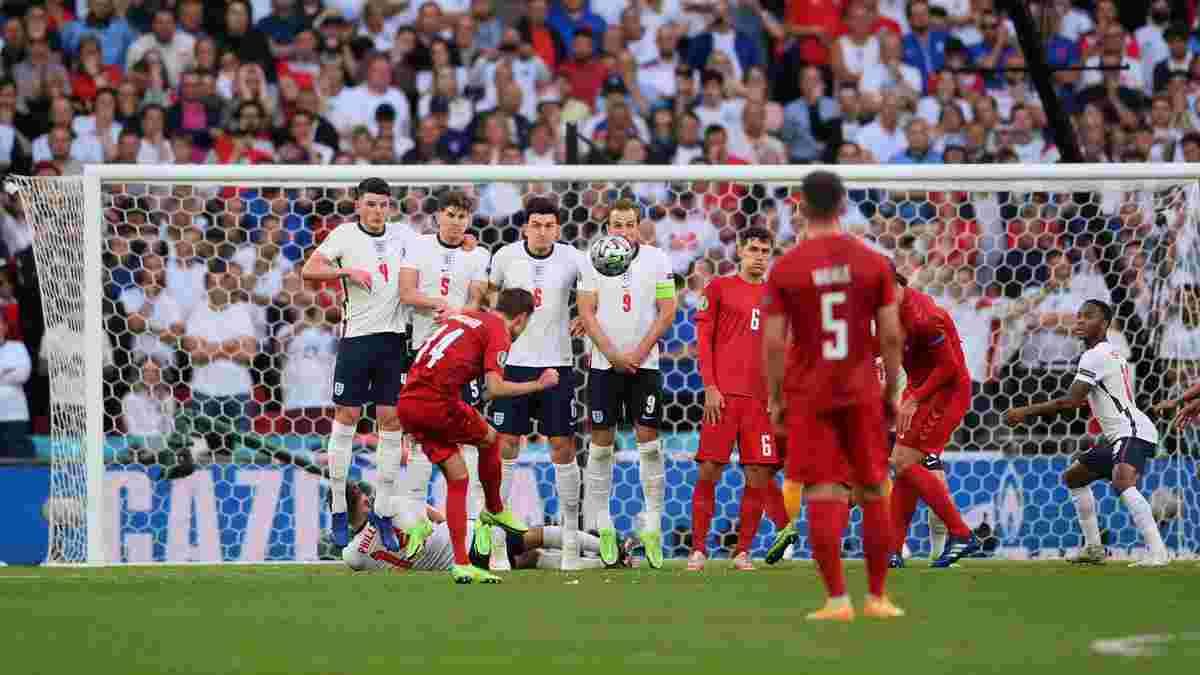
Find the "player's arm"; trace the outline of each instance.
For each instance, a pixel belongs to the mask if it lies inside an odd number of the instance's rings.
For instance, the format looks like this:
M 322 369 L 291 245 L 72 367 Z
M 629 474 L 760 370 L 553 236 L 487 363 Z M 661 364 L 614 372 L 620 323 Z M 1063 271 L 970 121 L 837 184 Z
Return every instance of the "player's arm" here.
M 517 383 L 505 380 L 500 372 L 490 371 L 485 375 L 485 381 L 489 398 L 494 399 L 521 396 L 538 392 L 556 386 L 559 380 L 557 372 L 553 369 L 545 369 L 537 381 Z
M 301 276 L 304 280 L 312 282 L 323 282 L 349 279 L 370 291 L 371 285 L 371 274 L 367 271 L 350 268 L 343 268 L 336 265 L 327 257 L 319 251 L 314 251 L 302 267 Z
M 695 315 L 695 323 L 697 346 L 697 357 L 700 373 L 704 387 L 705 398 L 704 421 L 711 424 L 719 423 L 724 403 L 723 396 L 718 387 L 715 372 L 715 345 L 716 321 L 720 311 L 720 292 L 721 284 L 709 283 L 704 289 L 699 311 Z
M 638 368 L 670 328 L 674 321 L 677 302 L 676 300 L 674 282 L 672 278 L 656 282 L 656 305 L 657 315 L 653 324 L 634 350 L 631 365 L 634 369 Z
M 921 385 L 908 391 L 905 398 L 912 403 L 919 404 L 924 402 L 945 385 L 951 382 L 958 372 L 957 366 L 953 357 L 953 346 L 949 343 L 946 333 L 935 326 L 934 329 L 921 336 L 923 344 L 916 348 L 924 349 L 930 352 L 934 360 L 935 366 Z
M 1189 404 L 1200 396 L 1200 381 L 1192 386 L 1176 399 L 1169 399 L 1154 405 L 1151 409 L 1157 414 L 1161 415 L 1181 406 Z
M 468 294 L 466 303 L 463 309 L 472 310 L 477 310 L 481 308 L 484 299 L 489 289 L 489 283 L 485 280 L 471 281 L 468 288 Z
M 598 298 L 598 292 L 594 290 L 579 290 L 577 294 L 577 304 L 580 320 L 586 334 L 596 347 L 607 359 L 614 370 L 622 372 L 631 373 L 636 370 L 636 364 L 630 363 L 624 354 L 620 353 L 600 325 L 597 314 Z
M 898 397 L 903 377 L 902 359 L 904 336 L 899 313 L 898 303 L 893 301 L 878 308 L 876 312 L 876 326 L 885 378 L 885 400 L 894 405 Z
M 424 312 L 431 310 L 436 319 L 440 320 L 449 308 L 447 303 L 444 299 L 428 296 L 419 289 L 420 273 L 416 268 L 408 267 L 401 267 L 398 272 L 399 302 Z
M 1027 418 L 1055 415 L 1063 411 L 1085 407 L 1088 403 L 1088 396 L 1094 384 L 1085 379 L 1081 372 L 1065 396 L 1041 403 L 1010 409 L 1005 416 L 1006 423 L 1010 425 L 1022 424 Z

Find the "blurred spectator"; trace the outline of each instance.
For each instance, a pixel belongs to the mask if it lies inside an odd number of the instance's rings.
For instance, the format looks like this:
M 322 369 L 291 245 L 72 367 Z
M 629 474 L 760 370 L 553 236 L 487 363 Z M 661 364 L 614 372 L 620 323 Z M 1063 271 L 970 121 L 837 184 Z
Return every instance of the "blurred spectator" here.
M 161 8 L 154 12 L 152 30 L 136 39 L 125 54 L 123 64 L 126 68 L 130 68 L 144 57 L 151 50 L 158 52 L 166 72 L 168 86 L 173 86 L 178 83 L 183 72 L 191 68 L 195 59 L 197 38 L 178 30 L 174 14 L 169 9 Z
M 735 30 L 732 22 L 730 0 L 717 0 L 713 7 L 712 23 L 704 33 L 689 41 L 688 61 L 693 68 L 702 69 L 709 67 L 710 55 L 715 51 L 723 52 L 733 66 L 732 79 L 740 81 L 745 70 L 763 63 L 757 47 L 749 36 Z
M 259 66 L 269 82 L 274 82 L 276 77 L 274 58 L 269 40 L 265 34 L 251 25 L 252 12 L 249 3 L 244 0 L 229 0 L 226 6 L 222 31 L 216 36 L 221 43 L 236 54 L 242 64 L 254 63 Z
M 51 50 L 49 41 L 45 38 L 30 41 L 24 59 L 12 66 L 12 76 L 17 85 L 18 94 L 21 100 L 26 103 L 47 97 L 48 93 L 46 88 L 51 78 L 50 73 L 57 73 L 65 82 L 70 75 L 62 62 L 61 55 Z
M 1154 93 L 1166 89 L 1170 78 L 1173 73 L 1179 73 L 1188 74 L 1193 56 L 1189 49 L 1188 40 L 1189 35 L 1186 25 L 1174 25 L 1165 30 L 1165 41 L 1167 49 L 1165 56 L 1153 66 L 1152 81 Z
M 766 104 L 754 101 L 748 101 L 743 106 L 741 132 L 730 136 L 730 153 L 744 158 L 752 164 L 787 164 L 788 148 L 778 139 L 768 134 L 766 130 Z
M 387 56 L 382 54 L 371 54 L 365 61 L 366 75 L 364 83 L 358 86 L 342 90 L 333 100 L 329 101 L 330 120 L 341 133 L 346 133 L 354 127 L 360 125 L 373 126 L 377 109 L 384 104 L 390 104 L 396 115 L 396 134 L 406 136 L 410 133 L 411 119 L 411 108 L 408 96 L 392 85 L 392 69 Z
M 121 399 L 123 431 L 143 442 L 151 441 L 174 432 L 174 420 L 177 403 L 171 387 L 162 375 L 167 362 L 161 362 L 156 358 L 142 354 L 135 357 L 133 364 L 136 373 L 130 380 L 132 387 Z
M 918 93 L 922 92 L 933 74 L 943 69 L 946 44 L 949 38 L 947 31 L 933 29 L 928 0 L 913 0 L 908 4 L 907 17 L 910 31 L 903 38 L 904 62 L 920 70 L 922 87 L 916 89 Z
M 122 291 L 119 300 L 125 312 L 128 328 L 134 335 L 132 346 L 133 356 L 155 359 L 164 364 L 173 364 L 179 339 L 184 335 L 186 315 L 182 306 L 171 294 L 166 292 L 166 270 L 160 257 L 153 255 L 154 264 L 137 272 L 138 286 Z M 149 259 L 144 263 L 150 265 Z
M 929 124 L 923 119 L 919 117 L 915 117 L 909 120 L 905 130 L 906 148 L 898 154 L 890 158 L 890 163 L 897 164 L 941 164 L 941 155 L 932 149 Z
M 887 92 L 881 98 L 879 113 L 874 122 L 864 126 L 853 140 L 864 150 L 874 157 L 882 161 L 897 156 L 906 150 L 908 141 L 904 131 L 899 124 L 900 106 L 899 96 L 893 92 Z
M 830 52 L 829 47 L 841 24 L 841 11 L 843 3 L 836 0 L 787 0 L 784 4 L 785 21 L 787 34 L 799 40 L 794 57 L 786 58 L 788 65 L 794 65 L 797 58 L 801 63 L 826 66 L 830 64 Z
M 184 72 L 181 78 L 179 101 L 166 110 L 166 128 L 176 133 L 185 132 L 189 134 L 198 148 L 206 153 L 213 145 L 212 130 L 220 128 L 222 121 L 222 111 L 211 105 L 204 99 L 200 74 L 195 71 Z
M 860 2 L 855 2 L 846 9 L 846 18 L 847 32 L 836 40 L 832 53 L 832 66 L 835 80 L 839 85 L 844 84 L 857 85 L 866 70 L 880 63 L 880 40 L 866 5 Z
M 95 96 L 93 114 L 85 117 L 75 117 L 71 126 L 75 134 L 79 136 L 91 136 L 100 144 L 104 161 L 113 161 L 117 155 L 117 147 L 123 125 L 115 119 L 117 102 L 115 90 L 105 88 L 99 91 Z
M 122 79 L 122 67 L 118 65 L 106 65 L 102 63 L 99 41 L 94 34 L 88 34 L 81 41 L 75 68 L 71 75 L 71 91 L 75 99 L 86 106 L 92 103 L 99 89 L 116 87 Z
M 30 377 L 32 365 L 29 353 L 23 342 L 9 338 L 10 328 L 7 320 L 0 320 L 0 456 L 12 458 L 27 458 L 33 456 L 33 449 L 29 436 L 29 410 L 23 386 Z
M 523 44 L 527 44 L 534 53 L 550 71 L 556 71 L 561 59 L 565 58 L 567 41 L 563 38 L 562 34 L 547 23 L 548 13 L 548 0 L 530 0 L 526 4 L 526 13 L 516 22 L 516 27 L 520 34 Z
M 825 94 L 825 82 L 818 67 L 810 66 L 802 70 L 801 91 L 803 96 L 785 106 L 783 126 L 780 131 L 780 138 L 787 144 L 789 157 L 793 163 L 806 163 L 818 161 L 841 140 L 841 127 L 840 110 L 836 101 Z
M 656 227 L 657 245 L 666 252 L 671 261 L 673 270 L 681 274 L 686 273 L 694 260 L 719 246 L 720 240 L 718 232 L 699 205 L 699 200 L 694 192 L 689 191 L 677 195 L 673 203 L 668 204 L 665 217 L 657 222 Z
M 332 418 L 332 400 L 337 337 L 328 320 L 326 310 L 314 304 L 303 308 L 302 317 L 297 323 L 284 326 L 276 338 L 285 357 L 282 375 L 282 402 L 284 414 L 293 419 L 293 424 L 299 419 L 317 420 Z M 296 428 L 296 433 L 306 433 L 303 429 Z M 316 433 L 326 433 L 317 429 Z
M 884 33 L 881 37 L 879 62 L 868 66 L 864 69 L 859 88 L 870 110 L 878 110 L 881 96 L 887 93 L 892 93 L 904 101 L 915 101 L 924 91 L 925 82 L 919 69 L 902 60 L 903 49 L 900 37 L 891 33 Z
M 607 28 L 605 20 L 590 10 L 590 0 L 553 0 L 553 5 L 546 22 L 559 36 L 564 44 L 573 46 L 577 33 L 584 32 L 590 35 L 599 45 Z
M 136 32 L 123 17 L 114 16 L 114 0 L 89 0 L 87 16 L 83 19 L 72 21 L 63 26 L 59 34 L 65 51 L 72 59 L 78 55 L 81 42 L 86 35 L 95 35 L 99 38 L 104 64 L 120 66 L 125 65 L 125 54 L 137 37 Z
M 594 107 L 602 86 L 609 73 L 609 68 L 595 55 L 593 34 L 587 31 L 574 31 L 570 44 L 572 45 L 570 58 L 560 65 L 559 73 L 568 79 L 570 86 L 569 95 L 583 103 L 590 108 Z M 567 2 L 583 3 L 583 0 L 563 0 Z
M 96 137 L 91 135 L 76 136 L 74 129 L 75 112 L 70 100 L 64 97 L 60 97 L 53 100 L 50 107 L 50 120 L 51 126 L 48 132 L 34 140 L 32 151 L 33 162 L 38 162 L 50 160 L 57 161 L 73 160 L 79 162 L 103 162 L 105 156 L 104 147 Z

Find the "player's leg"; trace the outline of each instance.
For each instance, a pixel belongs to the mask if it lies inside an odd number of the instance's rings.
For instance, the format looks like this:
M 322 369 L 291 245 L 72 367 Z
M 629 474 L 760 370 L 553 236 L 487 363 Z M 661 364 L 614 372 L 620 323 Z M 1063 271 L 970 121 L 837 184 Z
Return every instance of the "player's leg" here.
M 1084 539 L 1084 545 L 1076 556 L 1069 558 L 1069 562 L 1077 564 L 1104 564 L 1107 557 L 1099 529 L 1097 505 L 1091 487 L 1092 483 L 1104 476 L 1112 476 L 1114 469 L 1111 459 L 1111 453 L 1106 447 L 1093 447 L 1078 457 L 1076 461 L 1063 473 L 1063 481 L 1070 493 Z
M 426 441 L 423 446 L 431 461 L 438 464 L 446 478 L 447 487 L 446 510 L 446 524 L 450 534 L 454 558 L 454 564 L 451 569 L 451 575 L 456 583 L 498 583 L 501 579 L 472 565 L 470 559 L 467 542 L 468 532 L 466 505 L 469 480 L 465 462 L 455 446 L 451 444 L 433 443 Z
M 558 494 L 564 534 L 562 563 L 564 571 L 577 569 L 579 561 L 578 539 L 581 504 L 581 483 L 582 473 L 576 460 L 577 452 L 575 437 L 574 373 L 570 367 L 558 368 L 560 380 L 557 386 L 531 395 L 533 412 L 539 423 L 539 430 L 549 441 L 551 457 L 555 470 L 555 483 Z
M 776 535 L 768 549 L 764 561 L 769 565 L 774 565 L 784 558 L 788 550 L 799 539 L 799 533 L 795 523 L 799 513 L 803 492 L 803 484 L 798 482 L 789 482 L 785 471 L 781 471 L 780 467 L 776 467 L 768 481 L 764 507 L 768 517 L 775 525 Z M 776 436 L 777 447 L 782 449 L 783 437 Z M 784 474 L 782 487 L 775 475 L 780 473 Z M 794 513 L 790 500 L 796 504 Z M 793 495 L 789 501 L 789 492 Z
M 949 530 L 943 521 L 930 508 L 927 512 L 927 521 L 930 533 L 931 548 L 930 555 L 931 562 L 940 558 L 945 549 L 949 534 Z M 933 455 L 928 455 L 925 460 L 925 467 L 933 473 L 949 491 L 949 487 L 943 464 L 939 456 Z
M 1130 567 L 1155 567 L 1169 565 L 1169 555 L 1149 503 L 1137 487 L 1138 481 L 1145 468 L 1146 463 L 1156 452 L 1155 445 L 1134 437 L 1119 440 L 1114 449 L 1115 468 L 1112 477 L 1112 488 L 1119 494 L 1122 502 L 1129 511 L 1149 550 L 1149 556 L 1131 564 Z
M 346 546 L 349 541 L 347 506 L 345 499 L 346 484 L 352 459 L 353 443 L 363 406 L 369 401 L 370 373 L 368 350 L 360 338 L 345 338 L 339 341 L 334 373 L 334 395 L 335 413 L 327 448 L 329 469 L 333 499 L 331 505 L 332 539 L 335 546 Z
M 656 570 L 663 566 L 661 523 L 665 505 L 665 461 L 658 432 L 661 415 L 662 387 L 661 371 L 656 370 L 640 369 L 637 374 L 634 400 L 630 408 L 631 412 L 636 412 L 635 425 L 635 434 L 639 456 L 639 472 L 645 500 L 643 526 L 638 535 L 645 550 L 647 563 Z
M 740 505 L 738 542 L 733 561 L 737 570 L 753 570 L 748 556 L 762 518 L 768 488 L 780 459 L 766 408 L 760 401 L 743 398 L 735 411 L 742 418 L 738 437 L 740 458 L 745 478 L 745 484 Z M 727 413 L 732 406 L 727 405 Z
M 513 480 L 520 449 L 521 438 L 532 431 L 532 395 L 497 399 L 491 402 L 491 423 L 498 432 L 497 445 L 501 460 L 501 469 L 500 492 L 501 498 L 506 504 L 510 501 Z M 492 555 L 493 569 L 500 569 L 508 564 L 509 557 L 507 553 L 505 538 L 497 533 L 493 538 Z M 535 370 L 513 366 L 506 366 L 504 376 L 507 381 L 529 381 L 536 379 Z
M 846 447 L 851 459 L 853 483 L 858 487 L 859 507 L 863 516 L 863 547 L 868 577 L 868 591 L 862 612 L 869 617 L 885 619 L 901 617 L 905 613 L 892 603 L 886 593 L 886 581 L 889 569 L 889 555 L 893 538 L 889 512 L 890 502 L 887 485 L 889 469 L 887 435 L 885 431 L 882 403 L 869 403 L 852 410 L 843 420 L 842 435 L 848 442 Z
M 591 426 L 587 465 L 585 469 L 587 511 L 594 513 L 601 541 L 601 558 L 607 565 L 616 565 L 618 550 L 617 534 L 611 518 L 611 499 L 615 445 L 615 427 L 620 421 L 621 398 L 619 394 L 621 376 L 610 370 L 591 369 L 588 375 L 587 388 Z
M 376 503 L 369 517 L 380 527 L 382 544 L 390 550 L 398 550 L 399 543 L 390 524 L 391 518 L 397 514 L 392 511 L 393 497 L 399 493 L 404 445 L 404 433 L 397 414 L 397 403 L 403 384 L 407 362 L 407 338 L 398 334 L 381 334 L 369 336 L 373 359 L 370 373 L 372 401 L 375 405 L 375 414 L 378 427 Z M 423 508 L 417 512 L 418 523 L 424 521 Z M 399 355 L 395 360 L 391 355 Z
M 698 448 L 695 460 L 698 465 L 698 478 L 693 488 L 692 531 L 692 550 L 688 562 L 688 570 L 701 571 L 707 559 L 707 540 L 715 508 L 715 489 L 726 466 L 730 462 L 733 448 L 736 443 L 743 415 L 737 410 L 740 404 L 739 397 L 727 397 L 720 421 L 713 423 L 706 421 L 702 423 Z
M 788 424 L 790 440 L 805 439 L 806 448 L 790 447 L 788 466 L 789 478 L 805 484 L 810 547 L 827 593 L 827 601 L 824 607 L 807 615 L 808 620 L 851 621 L 855 616 L 847 591 L 841 556 L 842 536 L 849 520 L 849 492 L 845 487 L 851 480 L 851 471 L 836 424 L 835 413 L 814 413 L 806 411 L 792 411 Z

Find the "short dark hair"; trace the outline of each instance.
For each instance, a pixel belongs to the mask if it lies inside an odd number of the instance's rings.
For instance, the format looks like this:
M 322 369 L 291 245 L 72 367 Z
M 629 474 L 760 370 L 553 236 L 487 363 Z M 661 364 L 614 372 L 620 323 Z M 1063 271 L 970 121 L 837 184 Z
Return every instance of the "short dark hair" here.
M 1059 249 L 1051 249 L 1046 252 L 1044 256 L 1044 260 L 1048 263 L 1057 258 L 1062 257 L 1066 257 L 1067 255 L 1063 250 Z
M 770 245 L 774 246 L 774 235 L 766 228 L 757 226 L 753 226 L 740 233 L 739 238 L 739 245 L 744 246 L 752 240 L 756 240 L 765 242 Z
M 544 197 L 534 197 L 528 203 L 525 209 L 527 216 L 531 217 L 535 215 L 554 215 L 560 224 L 562 220 L 558 207 L 549 199 Z
M 454 189 L 444 192 L 441 196 L 439 202 L 439 210 L 445 210 L 451 208 L 457 208 L 470 212 L 474 206 L 470 198 L 463 190 Z
M 366 178 L 357 185 L 357 194 L 359 199 L 368 194 L 373 194 L 391 197 L 391 191 L 390 187 L 386 181 L 378 177 Z
M 520 288 L 509 288 L 503 290 L 499 293 L 495 310 L 512 320 L 523 314 L 531 314 L 535 308 L 533 295 L 528 290 Z
M 1083 304 L 1083 306 L 1092 306 L 1098 309 L 1102 314 L 1106 322 L 1111 322 L 1114 315 L 1114 311 L 1111 305 L 1099 299 L 1088 299 Z
M 820 170 L 809 173 L 803 180 L 802 189 L 806 204 L 806 209 L 809 216 L 819 218 L 829 218 L 837 215 L 845 195 L 845 188 L 839 176 L 829 171 Z

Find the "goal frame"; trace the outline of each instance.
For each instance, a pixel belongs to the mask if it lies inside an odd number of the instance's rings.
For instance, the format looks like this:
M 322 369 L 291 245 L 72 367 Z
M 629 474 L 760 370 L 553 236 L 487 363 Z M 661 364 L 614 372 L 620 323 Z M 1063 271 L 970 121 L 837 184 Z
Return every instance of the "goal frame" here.
M 714 166 L 624 165 L 608 166 L 568 165 L 543 166 L 357 165 L 219 165 L 93 164 L 83 166 L 84 213 L 85 283 L 90 290 L 103 287 L 103 209 L 102 186 L 106 183 L 221 185 L 240 184 L 291 187 L 321 185 L 349 187 L 368 177 L 379 177 L 388 182 L 415 185 L 475 184 L 493 182 L 541 182 L 562 183 L 716 181 L 798 184 L 813 170 L 828 170 L 840 175 L 848 185 L 863 184 L 894 186 L 955 186 L 962 189 L 1038 191 L 1038 182 L 1086 183 L 1094 189 L 1108 184 L 1127 190 L 1143 182 L 1147 187 L 1160 182 L 1200 181 L 1200 164 L 1176 163 L 1160 164 L 1132 163 L 1118 164 L 1022 165 L 760 165 Z M 111 565 L 105 539 L 107 518 L 104 491 L 104 459 L 103 406 L 89 403 L 103 401 L 103 378 L 90 376 L 85 384 L 87 400 L 84 446 L 87 480 L 86 493 L 87 565 Z M 87 293 L 84 302 L 85 362 L 88 373 L 102 373 L 105 336 L 101 293 Z

